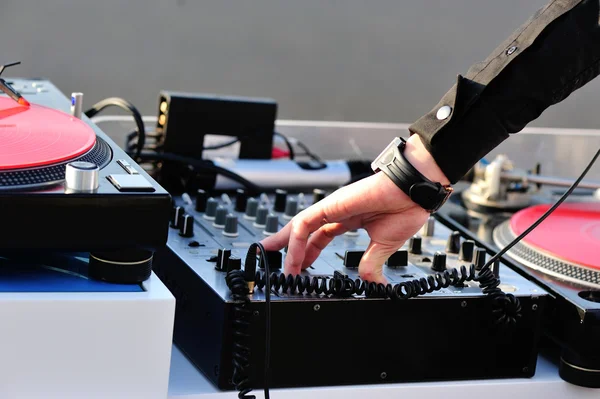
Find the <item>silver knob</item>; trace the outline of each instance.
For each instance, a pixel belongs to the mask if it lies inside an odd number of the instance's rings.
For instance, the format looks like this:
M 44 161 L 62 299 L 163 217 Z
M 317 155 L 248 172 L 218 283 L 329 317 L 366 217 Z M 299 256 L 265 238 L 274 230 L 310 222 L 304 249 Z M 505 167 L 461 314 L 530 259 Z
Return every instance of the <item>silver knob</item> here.
M 67 164 L 65 175 L 65 183 L 67 191 L 88 192 L 95 191 L 99 185 L 99 167 L 95 164 L 88 162 L 77 161 Z
M 431 237 L 434 235 L 435 221 L 434 217 L 430 216 L 427 221 L 425 225 L 423 227 L 423 236 L 427 237 Z

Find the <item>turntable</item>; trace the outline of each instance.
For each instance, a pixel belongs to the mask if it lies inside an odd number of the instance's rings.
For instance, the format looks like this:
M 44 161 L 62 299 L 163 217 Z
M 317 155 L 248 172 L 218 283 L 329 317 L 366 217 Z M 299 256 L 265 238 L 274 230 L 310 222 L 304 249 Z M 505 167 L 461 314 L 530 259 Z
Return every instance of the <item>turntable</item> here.
M 545 334 L 561 348 L 560 374 L 562 378 L 577 385 L 600 388 L 600 288 L 600 201 L 598 197 L 598 183 L 588 181 L 580 183 L 578 190 L 540 225 L 507 252 L 504 259 L 518 272 L 539 284 L 552 295 L 545 327 Z M 479 167 L 473 183 L 467 186 L 459 185 L 456 196 L 450 201 L 449 206 L 439 212 L 438 217 L 447 223 L 471 236 L 483 245 L 496 252 L 504 248 L 549 209 L 563 191 L 556 188 L 571 185 L 568 180 L 513 170 L 507 157 L 500 156 L 490 163 Z
M 80 116 L 81 95 L 74 96 L 70 102 L 49 80 L 15 79 L 7 83 L 27 100 L 17 102 L 12 96 L 0 95 L 0 221 L 0 251 L 45 250 L 83 251 L 91 252 L 90 261 L 102 271 L 92 276 L 105 280 L 123 282 L 141 281 L 149 276 L 153 251 L 166 243 L 171 197 L 121 149 L 84 115 Z

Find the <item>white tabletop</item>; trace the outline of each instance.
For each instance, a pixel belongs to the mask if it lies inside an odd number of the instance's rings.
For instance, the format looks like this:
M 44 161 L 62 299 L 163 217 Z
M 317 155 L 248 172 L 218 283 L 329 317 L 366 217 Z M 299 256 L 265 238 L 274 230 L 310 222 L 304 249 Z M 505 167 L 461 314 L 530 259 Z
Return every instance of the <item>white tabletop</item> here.
M 559 377 L 557 366 L 547 358 L 539 356 L 536 374 L 532 379 L 514 379 L 420 383 L 386 384 L 354 386 L 320 387 L 311 388 L 271 389 L 271 398 L 276 399 L 292 399 L 309 397 L 313 399 L 339 399 L 411 398 L 427 399 L 440 398 L 449 399 L 456 398 L 467 399 L 472 398 L 482 399 L 504 398 L 515 399 L 523 398 L 566 399 L 600 399 L 600 389 L 589 389 L 575 386 L 565 382 Z M 223 392 L 219 390 L 194 367 L 177 348 L 173 346 L 169 392 L 169 399 L 190 399 L 237 398 L 237 392 Z M 262 390 L 257 390 L 252 392 L 258 399 L 263 398 Z

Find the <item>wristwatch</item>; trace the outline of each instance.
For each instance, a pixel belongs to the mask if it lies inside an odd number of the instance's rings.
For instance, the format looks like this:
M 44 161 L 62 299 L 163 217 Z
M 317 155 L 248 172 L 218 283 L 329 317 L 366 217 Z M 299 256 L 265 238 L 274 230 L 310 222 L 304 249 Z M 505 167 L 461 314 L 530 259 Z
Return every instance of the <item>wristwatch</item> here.
M 405 142 L 403 139 L 396 137 L 381 153 L 371 164 L 372 169 L 376 173 L 380 171 L 384 173 L 405 193 L 416 203 L 428 212 L 433 213 L 437 211 L 447 200 L 453 191 L 451 185 L 443 185 L 438 182 L 433 182 L 425 177 L 412 166 L 404 156 Z

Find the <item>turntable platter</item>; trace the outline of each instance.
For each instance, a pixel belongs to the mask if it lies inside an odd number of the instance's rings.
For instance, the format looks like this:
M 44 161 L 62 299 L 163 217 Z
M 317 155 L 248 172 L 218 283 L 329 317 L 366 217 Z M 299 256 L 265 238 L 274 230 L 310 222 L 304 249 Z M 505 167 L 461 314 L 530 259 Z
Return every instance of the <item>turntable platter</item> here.
M 81 120 L 60 111 L 34 104 L 29 107 L 21 106 L 11 99 L 6 97 L 0 97 L 0 171 L 24 169 L 56 164 L 73 159 L 89 151 L 96 142 L 96 136 L 92 128 Z

